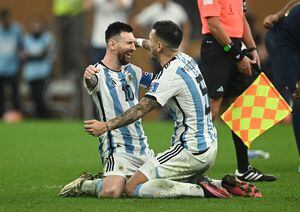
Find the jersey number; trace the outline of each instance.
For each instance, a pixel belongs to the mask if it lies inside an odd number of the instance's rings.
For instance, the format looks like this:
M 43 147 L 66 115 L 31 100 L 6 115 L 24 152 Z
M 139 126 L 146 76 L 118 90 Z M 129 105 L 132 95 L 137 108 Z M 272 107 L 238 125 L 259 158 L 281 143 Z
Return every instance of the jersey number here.
M 208 91 L 206 86 L 205 85 L 203 77 L 200 75 L 199 74 L 196 78 L 196 79 L 198 83 L 203 96 L 204 96 L 205 100 L 205 115 L 209 114 L 210 112 L 210 107 L 208 95 Z
M 130 85 L 127 84 L 127 85 L 122 86 L 122 90 L 124 91 L 125 95 L 126 102 L 127 101 L 132 101 L 134 98 L 134 94 L 130 86 Z

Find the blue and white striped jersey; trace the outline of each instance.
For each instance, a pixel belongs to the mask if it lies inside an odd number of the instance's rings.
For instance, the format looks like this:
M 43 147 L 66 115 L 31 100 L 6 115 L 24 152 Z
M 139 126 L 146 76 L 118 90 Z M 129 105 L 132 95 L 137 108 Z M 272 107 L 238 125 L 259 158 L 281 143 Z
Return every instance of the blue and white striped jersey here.
M 149 91 L 145 94 L 151 98 L 155 98 L 161 106 L 167 105 L 172 116 L 175 122 L 174 132 L 172 136 L 171 142 L 172 146 L 181 143 L 184 148 L 194 153 L 203 151 L 210 147 L 210 143 L 217 141 L 217 133 L 212 121 L 212 115 L 210 111 L 210 104 L 206 86 L 204 80 L 196 62 L 189 56 L 183 53 L 178 53 L 169 63 L 165 65 L 162 71 L 158 74 L 152 82 Z
M 85 86 L 89 93 L 92 97 L 98 109 L 101 122 L 102 121 L 106 121 L 114 118 L 120 115 L 134 105 L 138 104 L 139 90 L 139 86 L 149 87 L 153 77 L 153 73 L 143 73 L 140 68 L 132 64 L 130 64 L 123 66 L 120 72 L 112 70 L 107 67 L 102 63 L 96 65 L 96 67 L 100 68 L 100 72 L 96 74 L 98 82 L 94 89 L 90 90 Z M 131 124 L 108 132 L 99 137 L 100 142 L 99 146 L 99 150 L 102 158 L 105 158 L 113 152 L 124 152 L 135 155 L 143 155 L 150 149 L 140 120 L 139 120 Z

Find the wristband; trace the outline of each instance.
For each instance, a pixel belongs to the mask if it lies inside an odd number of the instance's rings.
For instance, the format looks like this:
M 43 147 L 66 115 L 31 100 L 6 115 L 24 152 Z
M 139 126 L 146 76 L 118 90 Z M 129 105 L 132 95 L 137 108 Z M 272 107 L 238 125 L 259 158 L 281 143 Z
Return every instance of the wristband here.
M 140 38 L 137 38 L 135 41 L 136 46 L 141 47 L 143 47 L 143 43 L 144 39 Z
M 234 44 L 232 41 L 231 43 L 224 46 L 223 45 L 223 49 L 225 52 L 229 52 L 234 45 Z
M 233 57 L 234 57 L 235 61 L 237 62 L 241 61 L 244 57 L 245 56 L 243 52 L 237 47 L 235 45 L 232 41 L 231 43 L 224 46 L 223 45 L 223 50 L 227 53 Z

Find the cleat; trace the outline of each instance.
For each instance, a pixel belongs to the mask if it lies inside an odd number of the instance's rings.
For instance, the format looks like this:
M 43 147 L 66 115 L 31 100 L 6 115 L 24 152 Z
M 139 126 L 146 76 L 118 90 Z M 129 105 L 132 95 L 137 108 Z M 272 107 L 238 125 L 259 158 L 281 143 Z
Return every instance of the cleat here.
M 59 196 L 64 197 L 76 197 L 81 196 L 84 194 L 81 190 L 82 185 L 84 181 L 89 180 L 93 180 L 94 178 L 92 174 L 88 173 L 84 173 L 80 175 L 79 178 L 76 179 L 63 187 L 59 194 Z
M 225 175 L 222 179 L 221 185 L 231 194 L 236 196 L 249 197 L 262 197 L 262 195 L 255 186 L 255 185 L 245 182 L 241 181 L 242 180 L 237 179 L 237 177 L 233 175 Z
M 232 197 L 231 195 L 226 189 L 222 188 L 219 187 L 211 183 L 211 182 L 208 177 L 202 176 L 201 178 L 197 179 L 196 179 L 195 183 L 201 187 L 203 190 L 205 199 L 206 198 L 228 198 Z
M 103 173 L 100 172 L 96 174 L 92 177 L 95 179 L 98 179 L 103 178 Z
M 235 174 L 238 179 L 242 181 L 248 182 L 263 181 L 270 182 L 278 180 L 276 179 L 278 178 L 273 175 L 268 174 L 264 174 L 260 171 L 250 166 L 249 166 L 247 171 L 244 173 L 239 173 L 237 169 L 235 173 Z

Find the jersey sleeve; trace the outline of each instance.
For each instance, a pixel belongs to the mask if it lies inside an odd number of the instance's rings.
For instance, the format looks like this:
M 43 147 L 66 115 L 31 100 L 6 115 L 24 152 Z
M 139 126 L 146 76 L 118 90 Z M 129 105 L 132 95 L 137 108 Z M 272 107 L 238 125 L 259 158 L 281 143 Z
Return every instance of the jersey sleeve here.
M 150 86 L 153 79 L 154 75 L 153 73 L 146 72 L 142 72 L 142 75 L 140 81 L 140 86 L 146 88 L 148 88 Z
M 93 95 L 92 94 L 99 91 L 100 89 L 99 77 L 99 73 L 98 72 L 95 76 L 97 77 L 97 83 L 93 89 L 88 88 L 88 87 L 85 80 L 83 78 L 83 83 L 85 88 L 89 94 L 89 95 Z
M 99 91 L 100 90 L 100 86 L 101 74 L 102 70 L 99 70 L 101 71 L 95 74 L 97 75 L 95 75 L 97 78 L 97 83 L 93 89 L 88 88 L 87 84 L 86 83 L 85 79 L 83 79 L 83 83 L 85 88 L 89 94 L 89 95 L 93 95 L 92 94 Z M 97 63 L 93 66 L 98 67 L 99 65 L 99 63 Z
M 173 97 L 179 93 L 181 89 L 180 82 L 177 82 L 179 81 L 175 79 L 171 79 L 166 76 L 167 77 L 162 77 L 158 79 L 154 79 L 151 84 L 149 91 L 144 95 L 147 97 L 153 98 L 162 106 L 163 106 L 167 103 L 169 99 Z
M 202 4 L 202 8 L 201 12 L 203 17 L 205 17 L 220 16 L 221 10 L 221 5 L 219 4 L 219 0 L 198 0 L 200 5 L 201 4 Z

